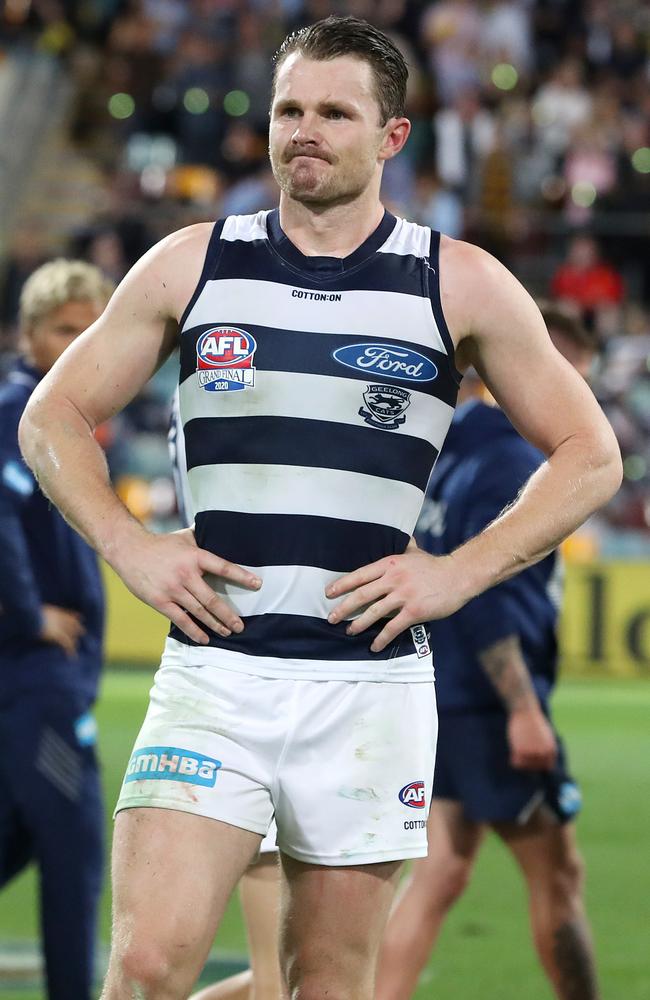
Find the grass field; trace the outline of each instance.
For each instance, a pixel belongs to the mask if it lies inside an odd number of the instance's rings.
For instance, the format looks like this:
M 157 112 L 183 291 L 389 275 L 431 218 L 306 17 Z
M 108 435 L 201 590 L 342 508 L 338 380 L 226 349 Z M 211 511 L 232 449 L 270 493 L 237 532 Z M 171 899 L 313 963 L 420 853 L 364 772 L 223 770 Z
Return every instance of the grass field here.
M 650 814 L 650 770 L 648 764 L 650 725 L 650 681 L 564 680 L 555 701 L 556 720 L 567 741 L 574 772 L 581 781 L 586 805 L 579 823 L 579 836 L 588 867 L 588 904 L 595 935 L 604 1000 L 648 1000 L 650 996 L 650 950 L 648 946 L 650 922 L 650 883 L 648 877 Z M 550 1000 L 551 994 L 537 968 L 528 936 L 524 894 L 517 874 L 501 846 L 492 840 L 484 848 L 473 884 L 450 918 L 416 995 L 419 1000 Z M 148 673 L 107 672 L 98 711 L 109 829 L 111 806 L 115 799 L 130 749 L 144 710 L 150 679 Z M 37 938 L 34 873 L 27 872 L 0 896 L 0 943 Z M 244 954 L 244 934 L 236 901 L 230 907 L 216 943 L 217 953 Z M 43 1000 L 42 992 L 0 988 L 0 1000 Z M 101 927 L 104 943 L 109 937 L 110 899 L 104 892 Z

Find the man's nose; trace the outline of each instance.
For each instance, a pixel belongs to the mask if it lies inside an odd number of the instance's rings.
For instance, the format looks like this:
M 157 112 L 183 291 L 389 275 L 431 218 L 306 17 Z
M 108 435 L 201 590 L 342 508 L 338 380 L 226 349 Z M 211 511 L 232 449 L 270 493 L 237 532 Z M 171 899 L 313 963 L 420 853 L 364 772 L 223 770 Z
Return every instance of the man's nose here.
M 316 127 L 316 123 L 314 118 L 310 116 L 304 115 L 297 124 L 291 139 L 292 143 L 299 145 L 309 144 L 313 145 L 320 143 L 320 136 Z

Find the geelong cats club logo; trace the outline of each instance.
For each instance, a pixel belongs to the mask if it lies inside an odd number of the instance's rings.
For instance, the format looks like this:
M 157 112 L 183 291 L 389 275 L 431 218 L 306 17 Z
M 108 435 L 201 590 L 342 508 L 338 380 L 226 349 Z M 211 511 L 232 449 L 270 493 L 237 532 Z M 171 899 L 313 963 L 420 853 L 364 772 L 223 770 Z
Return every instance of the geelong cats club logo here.
M 197 372 L 199 385 L 207 391 L 233 391 L 254 387 L 255 371 L 253 359 L 257 346 L 255 339 L 249 334 L 239 328 L 220 326 L 207 331 L 200 336 L 197 342 Z
M 363 395 L 365 403 L 358 411 L 366 423 L 372 426 L 390 430 L 396 429 L 406 421 L 405 411 L 410 404 L 411 393 L 395 385 L 368 385 Z

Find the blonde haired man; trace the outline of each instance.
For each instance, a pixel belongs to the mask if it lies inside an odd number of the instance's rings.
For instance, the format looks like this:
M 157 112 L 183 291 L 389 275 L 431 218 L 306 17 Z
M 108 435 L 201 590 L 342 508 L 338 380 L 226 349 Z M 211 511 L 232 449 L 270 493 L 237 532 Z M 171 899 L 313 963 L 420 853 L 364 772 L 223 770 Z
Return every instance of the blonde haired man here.
M 91 1000 L 96 914 L 103 868 L 102 806 L 95 750 L 95 726 L 91 711 L 96 695 L 102 655 L 103 597 L 95 554 L 45 498 L 20 455 L 17 437 L 19 419 L 34 389 L 75 337 L 100 315 L 113 288 L 99 271 L 84 262 L 59 259 L 42 266 L 25 282 L 20 301 L 20 356 L 0 386 L 0 741 L 4 749 L 0 766 L 0 887 L 33 861 L 39 867 L 41 919 L 49 1000 Z

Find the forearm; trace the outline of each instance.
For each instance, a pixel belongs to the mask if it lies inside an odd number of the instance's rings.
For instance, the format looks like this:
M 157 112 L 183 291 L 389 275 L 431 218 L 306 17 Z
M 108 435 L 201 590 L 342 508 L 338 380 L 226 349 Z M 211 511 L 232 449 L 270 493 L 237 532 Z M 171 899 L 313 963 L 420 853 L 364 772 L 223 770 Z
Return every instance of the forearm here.
M 90 425 L 68 401 L 58 398 L 54 400 L 46 397 L 27 407 L 19 428 L 19 441 L 26 461 L 32 470 L 42 490 L 52 501 L 66 519 L 97 552 L 114 566 L 118 551 L 145 530 L 121 502 L 111 487 L 107 464 L 103 451 L 95 439 Z
M 515 634 L 496 642 L 478 653 L 478 658 L 484 672 L 502 701 L 508 714 L 538 706 L 538 701 L 521 649 L 519 639 Z
M 620 483 L 620 455 L 613 436 L 599 443 L 577 437 L 562 444 L 532 476 L 515 502 L 486 528 L 455 551 L 452 556 L 463 582 L 464 596 L 466 600 L 511 577 L 544 558 L 593 513 L 613 496 Z

